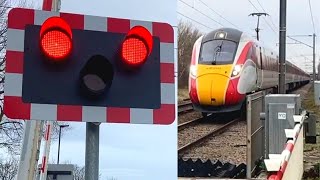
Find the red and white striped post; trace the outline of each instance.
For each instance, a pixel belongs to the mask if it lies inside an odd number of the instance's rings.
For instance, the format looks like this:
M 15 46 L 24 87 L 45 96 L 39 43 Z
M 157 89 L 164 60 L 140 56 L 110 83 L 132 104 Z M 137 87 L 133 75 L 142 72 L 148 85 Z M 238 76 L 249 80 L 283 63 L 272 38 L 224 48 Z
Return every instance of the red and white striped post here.
M 53 1 L 55 0 L 43 0 L 43 3 L 42 10 L 51 11 L 53 6 Z
M 44 150 L 42 158 L 42 162 L 40 170 L 40 180 L 46 180 L 47 178 L 47 171 L 49 155 L 50 150 L 51 138 L 51 133 L 53 125 L 52 121 L 46 121 L 46 128 L 44 140 L 45 140 Z M 59 0 L 43 0 L 43 3 L 42 10 L 50 11 L 54 11 L 58 9 L 57 7 L 56 7 L 58 3 L 56 2 Z

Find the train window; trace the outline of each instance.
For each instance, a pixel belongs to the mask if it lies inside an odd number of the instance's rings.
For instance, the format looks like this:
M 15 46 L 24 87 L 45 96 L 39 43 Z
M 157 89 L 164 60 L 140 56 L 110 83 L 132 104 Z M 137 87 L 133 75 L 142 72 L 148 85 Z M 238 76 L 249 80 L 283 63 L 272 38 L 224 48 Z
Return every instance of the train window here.
M 234 60 L 234 57 L 236 52 L 237 44 L 234 42 L 226 40 L 215 40 L 211 41 L 208 41 L 203 43 L 201 49 L 199 61 L 199 64 L 211 64 L 215 65 L 228 64 L 232 64 Z
M 278 60 L 277 59 L 273 59 L 274 68 L 273 69 L 274 71 L 278 71 L 278 65 L 279 67 L 278 63 Z
M 269 66 L 270 58 L 271 57 L 267 56 L 264 62 L 263 67 L 264 70 L 269 70 L 270 69 Z

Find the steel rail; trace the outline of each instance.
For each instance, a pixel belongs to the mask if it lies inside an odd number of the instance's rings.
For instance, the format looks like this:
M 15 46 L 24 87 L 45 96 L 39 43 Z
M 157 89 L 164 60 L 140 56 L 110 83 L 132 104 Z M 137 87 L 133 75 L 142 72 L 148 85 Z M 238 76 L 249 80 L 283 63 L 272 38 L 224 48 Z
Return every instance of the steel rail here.
M 179 124 L 178 127 L 178 131 L 180 131 L 188 127 L 189 126 L 193 125 L 201 121 L 202 120 L 204 119 L 202 118 L 197 118 L 199 119 L 195 119 Z
M 185 114 L 185 113 L 193 111 L 192 103 L 191 102 L 188 102 L 178 105 L 178 115 Z
M 199 144 L 206 140 L 207 138 L 216 136 L 222 133 L 234 124 L 239 121 L 239 119 L 235 119 L 222 126 L 204 135 L 189 143 L 185 145 L 178 149 L 178 154 L 182 154 L 186 151 Z

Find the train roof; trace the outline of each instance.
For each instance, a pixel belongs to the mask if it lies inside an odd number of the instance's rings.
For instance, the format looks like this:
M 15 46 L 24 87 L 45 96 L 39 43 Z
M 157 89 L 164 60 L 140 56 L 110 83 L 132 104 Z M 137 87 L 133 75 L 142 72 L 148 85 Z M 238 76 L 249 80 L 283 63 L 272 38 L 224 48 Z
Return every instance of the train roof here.
M 215 30 L 214 30 L 210 32 L 205 35 L 204 36 L 202 41 L 204 42 L 216 39 L 225 39 L 237 42 L 239 42 L 241 37 L 243 33 L 242 31 L 232 28 L 220 28 Z M 224 34 L 223 38 L 219 37 L 219 33 L 220 34 L 222 33 Z

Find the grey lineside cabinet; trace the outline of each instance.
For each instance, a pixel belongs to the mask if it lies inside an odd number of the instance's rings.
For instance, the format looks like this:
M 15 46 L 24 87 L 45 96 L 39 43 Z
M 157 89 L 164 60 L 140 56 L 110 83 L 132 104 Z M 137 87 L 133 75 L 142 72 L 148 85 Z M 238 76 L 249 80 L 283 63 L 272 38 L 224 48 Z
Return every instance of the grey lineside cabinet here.
M 47 179 L 48 180 L 74 180 L 74 165 L 70 164 L 48 164 Z M 37 174 L 37 178 L 35 179 L 39 180 L 40 178 L 40 174 L 41 173 Z M 41 164 L 38 166 L 41 167 Z

